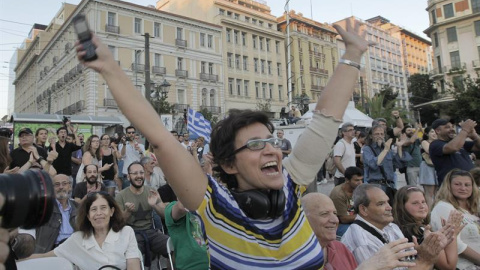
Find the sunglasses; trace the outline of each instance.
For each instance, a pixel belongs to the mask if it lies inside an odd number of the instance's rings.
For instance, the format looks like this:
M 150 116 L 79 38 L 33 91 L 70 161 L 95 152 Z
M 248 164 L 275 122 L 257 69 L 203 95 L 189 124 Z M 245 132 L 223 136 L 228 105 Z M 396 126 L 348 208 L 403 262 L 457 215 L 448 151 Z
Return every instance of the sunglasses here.
M 247 141 L 247 143 L 243 146 L 234 151 L 231 155 L 232 156 L 241 151 L 248 148 L 250 150 L 254 151 L 261 150 L 265 148 L 267 143 L 271 144 L 274 148 L 281 148 L 283 139 L 275 138 L 270 138 L 268 139 L 256 139 Z

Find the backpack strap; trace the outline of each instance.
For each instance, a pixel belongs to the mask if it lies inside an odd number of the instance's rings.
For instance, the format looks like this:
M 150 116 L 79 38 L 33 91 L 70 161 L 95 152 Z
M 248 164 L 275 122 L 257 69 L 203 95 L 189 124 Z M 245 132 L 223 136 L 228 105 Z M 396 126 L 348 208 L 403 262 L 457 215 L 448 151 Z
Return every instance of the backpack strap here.
M 353 223 L 361 227 L 365 230 L 369 232 L 371 234 L 379 239 L 382 243 L 387 244 L 388 244 L 388 241 L 376 230 L 370 226 L 368 225 L 364 222 L 360 220 L 356 219 Z

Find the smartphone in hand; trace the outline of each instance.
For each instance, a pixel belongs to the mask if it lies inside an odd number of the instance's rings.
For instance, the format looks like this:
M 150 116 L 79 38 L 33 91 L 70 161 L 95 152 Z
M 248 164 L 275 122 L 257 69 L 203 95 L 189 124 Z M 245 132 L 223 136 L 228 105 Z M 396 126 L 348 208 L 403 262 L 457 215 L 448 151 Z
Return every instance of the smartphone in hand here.
M 84 62 L 85 61 L 92 61 L 97 59 L 97 56 L 95 52 L 96 48 L 91 39 L 92 39 L 92 35 L 87 23 L 85 15 L 81 14 L 79 14 L 73 18 L 73 24 L 75 31 L 77 34 L 78 38 L 84 49 L 86 53 L 83 57 Z

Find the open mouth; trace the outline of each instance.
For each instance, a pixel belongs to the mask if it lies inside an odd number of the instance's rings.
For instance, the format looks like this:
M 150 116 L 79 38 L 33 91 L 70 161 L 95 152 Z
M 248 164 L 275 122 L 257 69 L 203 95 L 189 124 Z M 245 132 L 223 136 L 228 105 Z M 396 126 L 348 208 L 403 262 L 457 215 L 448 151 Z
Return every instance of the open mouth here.
M 261 167 L 262 172 L 267 175 L 276 175 L 279 173 L 278 164 L 276 161 L 270 161 L 272 162 L 268 162 Z

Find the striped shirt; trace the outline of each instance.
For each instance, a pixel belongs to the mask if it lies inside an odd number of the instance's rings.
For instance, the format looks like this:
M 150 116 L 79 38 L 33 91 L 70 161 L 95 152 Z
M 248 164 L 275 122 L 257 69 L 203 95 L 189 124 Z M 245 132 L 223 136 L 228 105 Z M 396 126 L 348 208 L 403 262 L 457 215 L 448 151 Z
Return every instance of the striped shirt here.
M 285 210 L 282 216 L 276 219 L 256 220 L 250 218 L 241 210 L 228 189 L 221 185 L 209 175 L 207 191 L 202 203 L 197 211 L 204 223 L 209 247 L 211 269 L 260 269 L 264 268 L 279 269 L 323 269 L 323 256 L 322 249 L 313 232 L 307 220 L 301 207 L 299 198 L 305 190 L 305 186 L 299 186 L 292 181 L 287 171 L 283 169 L 285 183 L 283 188 L 286 198 Z
M 351 224 L 348 229 L 342 237 L 341 241 L 354 255 L 356 260 L 359 265 L 364 261 L 368 259 L 378 252 L 379 249 L 384 246 L 383 242 L 375 236 L 358 225 L 356 224 Z M 387 242 L 391 242 L 405 237 L 397 225 L 393 223 L 391 223 L 381 230 L 377 228 L 373 225 L 361 217 L 362 216 L 357 215 L 357 219 L 362 221 L 380 233 Z M 394 268 L 398 270 L 401 269 L 409 269 L 407 268 Z

